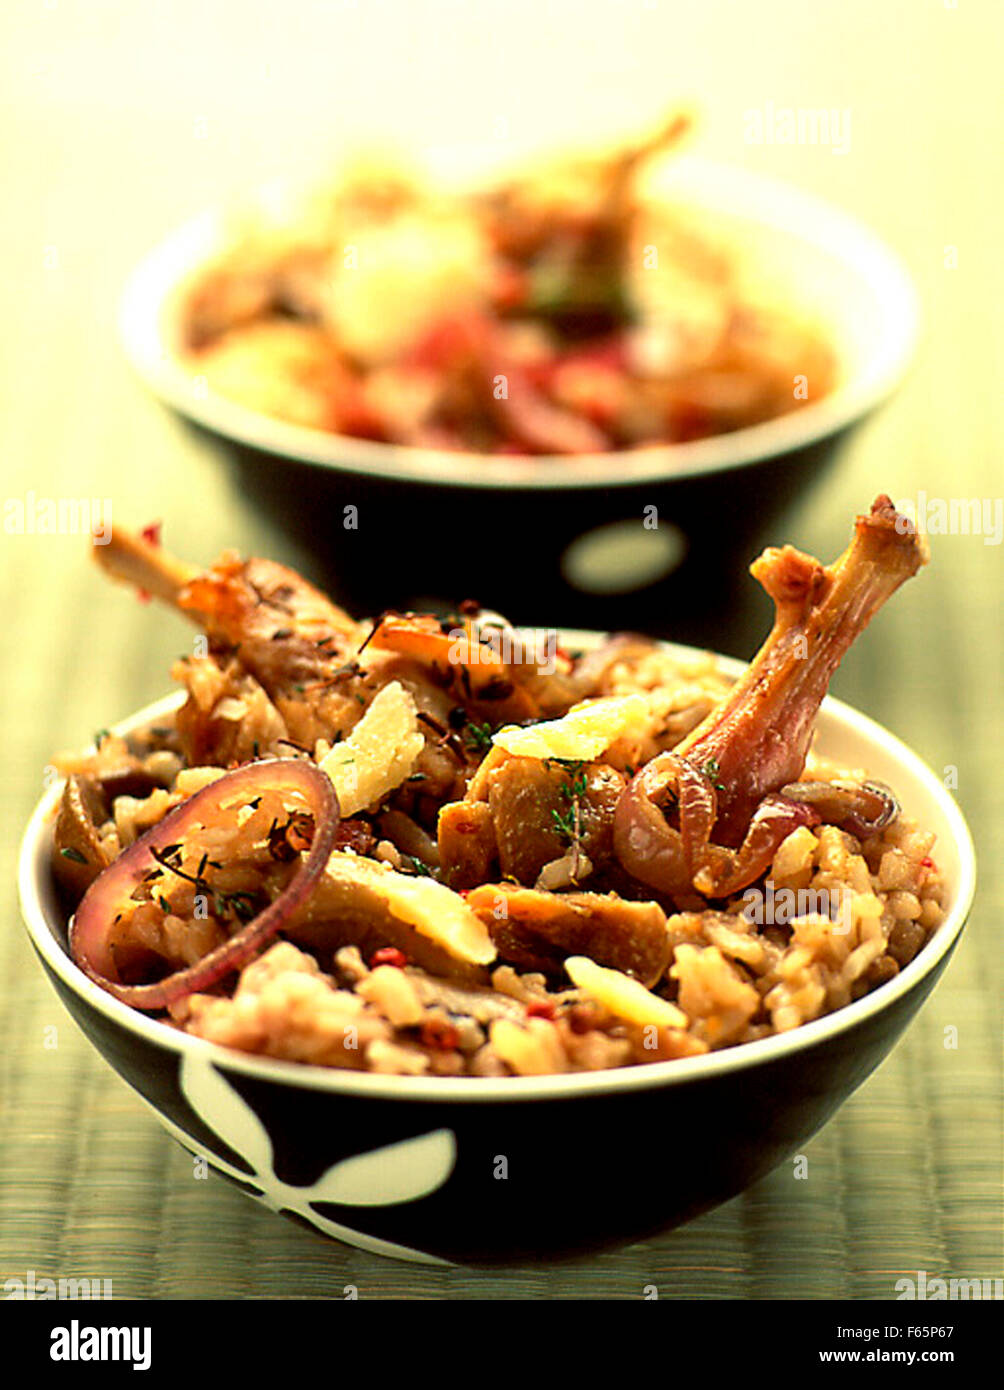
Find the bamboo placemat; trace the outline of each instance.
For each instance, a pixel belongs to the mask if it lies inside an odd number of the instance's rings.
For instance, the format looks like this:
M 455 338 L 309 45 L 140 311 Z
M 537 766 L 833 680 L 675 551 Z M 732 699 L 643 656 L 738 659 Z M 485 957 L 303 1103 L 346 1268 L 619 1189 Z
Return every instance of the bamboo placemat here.
M 978 841 L 982 885 L 967 933 L 938 989 L 890 1058 L 805 1150 L 809 1177 L 799 1181 L 787 1165 L 723 1208 L 654 1241 L 564 1264 L 477 1271 L 416 1269 L 327 1243 L 260 1209 L 217 1179 L 194 1181 L 190 1161 L 77 1032 L 46 983 L 26 944 L 13 889 L 15 849 L 53 750 L 72 746 L 168 689 L 168 662 L 189 640 L 183 624 L 107 589 L 75 538 L 0 534 L 0 769 L 0 891 L 0 1280 L 27 1275 L 111 1278 L 117 1296 L 141 1298 L 341 1297 L 350 1284 L 364 1297 L 632 1298 L 654 1283 L 662 1298 L 890 1298 L 903 1273 L 985 1278 L 1002 1274 L 1000 993 L 1002 664 L 1000 551 L 971 536 L 936 539 L 932 569 L 895 600 L 849 656 L 833 689 L 896 731 L 936 768 L 957 767 L 958 795 Z M 241 494 L 239 477 L 221 466 L 221 453 L 147 400 L 127 375 L 115 349 L 109 317 L 120 277 L 144 241 L 172 221 L 171 206 L 122 121 L 89 107 L 78 146 L 45 109 L 27 102 L 18 110 L 18 137 L 0 150 L 1 183 L 20 215 L 5 231 L 8 266 L 0 287 L 5 336 L 0 444 L 5 497 L 113 496 L 117 516 L 142 523 L 160 517 L 173 547 L 205 559 L 225 544 L 299 561 Z M 841 464 L 807 498 L 793 498 L 777 536 L 828 557 L 842 546 L 850 517 L 881 488 L 897 495 L 999 495 L 999 442 L 992 415 L 1002 374 L 993 339 L 995 249 L 979 235 L 979 209 L 956 208 L 951 237 L 936 216 L 903 218 L 875 180 L 874 215 L 896 227 L 921 284 L 929 320 L 927 351 L 909 385 L 885 413 L 857 435 Z M 956 185 L 939 117 L 919 115 L 910 143 L 942 152 L 911 189 L 923 214 L 942 208 Z M 114 171 L 119 160 L 136 170 L 136 217 L 126 230 L 101 212 L 120 193 Z M 967 249 L 951 278 L 941 268 L 941 243 L 962 241 Z M 159 127 L 147 120 L 141 137 L 155 153 Z M 956 1051 L 942 1045 L 949 1024 L 959 1029 Z M 667 1131 L 652 1144 L 687 1142 Z

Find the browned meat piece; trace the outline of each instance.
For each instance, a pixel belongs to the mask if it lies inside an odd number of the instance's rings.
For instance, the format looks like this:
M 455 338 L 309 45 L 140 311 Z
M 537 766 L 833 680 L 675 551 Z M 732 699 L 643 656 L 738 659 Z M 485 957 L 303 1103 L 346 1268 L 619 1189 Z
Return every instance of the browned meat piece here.
M 486 802 L 457 801 L 443 807 L 438 819 L 438 839 L 440 863 L 445 881 L 456 889 L 470 888 L 490 878 L 499 854 L 490 807 Z
M 746 886 L 766 868 L 780 842 L 800 824 L 818 824 L 820 815 L 807 798 L 797 801 L 776 793 L 801 775 L 818 710 L 832 675 L 849 646 L 891 594 L 928 559 L 927 543 L 883 494 L 867 515 L 858 517 L 852 544 L 830 568 L 790 547 L 768 549 L 750 568 L 776 603 L 775 624 L 766 642 L 732 692 L 677 748 L 648 764 L 632 781 L 617 810 L 614 841 L 620 862 L 635 878 L 667 894 L 685 898 L 694 891 L 718 898 Z M 864 802 L 853 813 L 860 826 Z M 867 805 L 882 801 L 867 793 Z
M 627 902 L 612 894 L 581 893 L 555 894 L 503 884 L 484 884 L 468 894 L 467 901 L 489 929 L 501 958 L 523 970 L 554 973 L 568 955 L 584 955 L 601 964 L 633 975 L 650 987 L 662 976 L 670 960 L 670 944 L 664 911 L 654 902 Z
M 178 560 L 158 546 L 115 527 L 109 544 L 95 547 L 96 558 L 109 573 L 166 601 L 201 625 L 209 638 L 209 654 L 182 658 L 173 672 L 189 690 L 190 698 L 179 718 L 189 759 L 225 765 L 267 753 L 289 756 L 289 742 L 312 751 L 318 738 L 332 742 L 350 732 L 379 688 L 396 678 L 412 692 L 420 712 L 436 724 L 447 717 L 452 701 L 407 654 L 378 653 L 368 646 L 369 625 L 358 624 L 294 571 L 265 559 L 243 559 L 229 551 L 203 572 Z M 466 760 L 444 757 L 431 736 L 419 763 L 427 793 L 462 795 L 466 782 Z
M 621 774 L 603 763 L 584 764 L 573 768 L 532 758 L 503 756 L 471 785 L 472 799 L 443 807 L 439 823 L 440 860 L 449 882 L 460 888 L 484 881 L 497 860 L 500 877 L 513 879 L 533 887 L 544 866 L 560 859 L 576 848 L 597 869 L 613 857 L 612 830 L 614 811 L 625 784 Z
M 776 604 L 775 624 L 767 640 L 728 698 L 674 750 L 701 771 L 712 760 L 718 769 L 713 780 L 720 782 L 715 829 L 719 843 L 738 845 L 761 798 L 801 775 L 818 709 L 833 674 L 850 645 L 886 600 L 928 560 L 928 545 L 884 495 L 877 499 L 868 515 L 858 516 L 852 544 L 830 568 L 789 546 L 767 549 L 750 569 Z
M 242 666 L 255 677 L 273 698 L 306 683 L 328 684 L 337 668 L 349 659 L 362 637 L 359 625 L 293 570 L 267 559 L 241 559 L 235 551 L 227 551 L 204 572 L 176 558 L 160 546 L 116 527 L 108 544 L 94 546 L 95 557 L 112 576 L 144 589 L 181 610 L 206 630 L 212 649 L 238 653 Z
M 488 802 L 495 828 L 501 874 L 532 886 L 545 865 L 565 855 L 574 836 L 567 827 L 573 826 L 574 806 L 578 805 L 578 846 L 596 868 L 612 856 L 612 817 L 625 782 L 621 775 L 603 764 L 589 764 L 577 772 L 529 758 L 509 758 L 489 778 Z M 583 792 L 575 795 L 574 786 L 584 778 Z
M 209 569 L 193 578 L 178 595 L 178 606 L 203 624 L 213 645 L 237 648 L 243 666 L 258 679 L 270 695 L 287 694 L 298 685 L 326 685 L 336 670 L 353 655 L 361 640 L 359 625 L 295 572 L 272 561 L 255 558 L 243 560 L 234 552 L 226 552 Z

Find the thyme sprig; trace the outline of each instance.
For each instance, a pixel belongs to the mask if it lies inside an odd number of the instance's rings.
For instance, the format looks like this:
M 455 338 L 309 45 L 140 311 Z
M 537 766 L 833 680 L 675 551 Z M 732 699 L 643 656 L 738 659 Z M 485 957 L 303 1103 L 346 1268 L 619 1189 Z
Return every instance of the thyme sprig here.
M 574 881 L 580 867 L 582 822 L 581 801 L 588 789 L 588 779 L 582 762 L 559 759 L 546 761 L 545 766 L 550 766 L 551 761 L 557 763 L 566 771 L 566 778 L 559 786 L 559 793 L 566 804 L 560 809 L 552 808 L 550 814 L 553 826 L 570 851 L 572 860 L 571 875 Z

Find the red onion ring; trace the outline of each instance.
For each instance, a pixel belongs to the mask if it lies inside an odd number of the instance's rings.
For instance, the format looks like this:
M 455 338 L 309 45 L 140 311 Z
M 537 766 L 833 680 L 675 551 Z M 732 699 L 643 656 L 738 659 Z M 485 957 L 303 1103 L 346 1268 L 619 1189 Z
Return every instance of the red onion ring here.
M 782 796 L 772 793 L 764 797 L 755 812 L 741 846 L 737 851 L 708 843 L 693 881 L 694 887 L 709 899 L 727 897 L 754 882 L 768 867 L 781 843 L 795 830 L 803 826 L 811 827 L 820 824 L 820 816 L 815 807 L 807 803 L 789 801 Z
M 814 806 L 823 822 L 837 826 L 861 839 L 865 839 L 885 828 L 900 814 L 900 807 L 896 796 L 888 786 L 878 781 L 867 780 L 859 784 L 839 780 L 831 782 L 795 782 L 781 788 L 780 793 L 786 800 Z
M 650 888 L 671 895 L 688 891 L 690 885 L 690 870 L 682 833 L 670 826 L 656 803 L 670 788 L 676 795 L 680 761 L 669 752 L 657 756 L 632 778 L 618 800 L 613 819 L 613 844 L 616 857 L 627 873 Z
M 272 938 L 315 888 L 331 852 L 341 813 L 331 780 L 313 763 L 300 759 L 267 759 L 240 766 L 189 797 L 142 836 L 97 877 L 85 893 L 69 926 L 70 956 L 89 978 L 122 1002 L 143 1010 L 159 1010 L 191 993 L 211 987 L 223 977 L 246 964 L 263 944 Z M 314 839 L 298 873 L 271 904 L 224 943 L 195 963 L 149 985 L 127 985 L 119 979 L 108 936 L 120 903 L 127 900 L 152 868 L 161 867 L 152 852 L 181 841 L 187 828 L 200 820 L 200 813 L 236 800 L 286 788 L 297 791 L 308 803 L 314 820 Z

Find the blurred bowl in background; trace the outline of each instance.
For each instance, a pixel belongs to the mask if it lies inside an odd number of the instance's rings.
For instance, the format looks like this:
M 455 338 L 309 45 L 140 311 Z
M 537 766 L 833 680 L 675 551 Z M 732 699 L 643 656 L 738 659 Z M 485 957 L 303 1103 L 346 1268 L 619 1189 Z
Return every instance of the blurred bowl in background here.
M 317 558 L 321 577 L 347 606 L 372 611 L 404 597 L 418 604 L 455 601 L 459 556 L 471 558 L 471 593 L 514 618 L 549 622 L 624 625 L 624 597 L 632 594 L 633 622 L 683 639 L 704 634 L 707 612 L 728 608 L 731 587 L 786 502 L 833 460 L 842 441 L 898 384 L 916 347 L 919 308 L 911 279 L 895 254 L 857 219 L 811 195 L 742 169 L 684 156 L 674 160 L 663 182 L 667 199 L 708 219 L 725 243 L 737 246 L 744 265 L 783 292 L 784 301 L 817 321 L 837 357 L 837 382 L 831 393 L 768 422 L 692 442 L 580 456 L 522 457 L 420 449 L 364 440 L 285 423 L 209 392 L 181 356 L 181 307 L 191 277 L 228 244 L 226 212 L 215 209 L 175 231 L 146 257 L 130 277 L 121 306 L 120 331 L 129 360 L 154 393 L 193 423 L 231 444 L 243 485 Z M 254 203 L 271 212 L 291 202 L 292 193 L 275 184 L 259 189 Z M 729 633 L 717 631 L 715 643 L 728 648 Z

